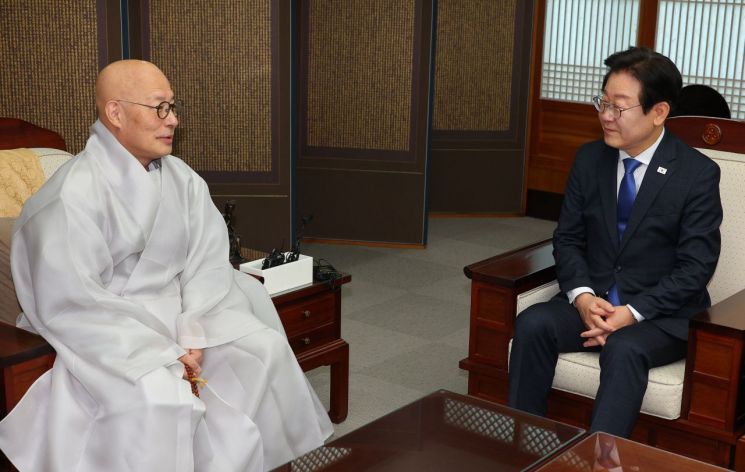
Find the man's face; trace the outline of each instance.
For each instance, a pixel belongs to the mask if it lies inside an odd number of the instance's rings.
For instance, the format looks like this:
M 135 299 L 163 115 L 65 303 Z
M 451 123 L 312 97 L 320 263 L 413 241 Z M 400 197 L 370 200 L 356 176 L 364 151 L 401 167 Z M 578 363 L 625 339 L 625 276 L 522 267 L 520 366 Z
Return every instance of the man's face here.
M 662 124 L 667 115 L 665 106 L 657 104 L 645 114 L 639 100 L 641 93 L 641 83 L 627 72 L 621 71 L 610 75 L 606 84 L 602 99 L 623 109 L 630 108 L 621 113 L 620 117 L 615 118 L 609 109 L 598 113 L 599 119 L 603 129 L 605 143 L 612 147 L 626 151 L 631 156 L 635 156 L 653 144 L 659 136 Z
M 150 161 L 160 158 L 171 153 L 175 128 L 178 124 L 178 120 L 172 111 L 165 119 L 160 119 L 155 109 L 120 101 L 123 117 L 122 124 L 118 138 L 122 145 L 140 161 L 145 165 Z M 153 72 L 144 76 L 128 94 L 132 96 L 117 98 L 155 107 L 165 101 L 171 103 L 174 99 L 174 94 L 167 79 L 160 73 Z

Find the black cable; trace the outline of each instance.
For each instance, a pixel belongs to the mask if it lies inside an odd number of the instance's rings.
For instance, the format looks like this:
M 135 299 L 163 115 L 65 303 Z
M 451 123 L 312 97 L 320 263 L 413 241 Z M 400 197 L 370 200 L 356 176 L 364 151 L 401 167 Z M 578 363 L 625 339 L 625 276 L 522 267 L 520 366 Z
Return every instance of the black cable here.
M 322 258 L 318 259 L 313 259 L 313 277 L 315 281 L 328 281 L 330 286 L 333 286 L 336 280 L 342 277 L 342 273 L 336 270 L 329 262 Z

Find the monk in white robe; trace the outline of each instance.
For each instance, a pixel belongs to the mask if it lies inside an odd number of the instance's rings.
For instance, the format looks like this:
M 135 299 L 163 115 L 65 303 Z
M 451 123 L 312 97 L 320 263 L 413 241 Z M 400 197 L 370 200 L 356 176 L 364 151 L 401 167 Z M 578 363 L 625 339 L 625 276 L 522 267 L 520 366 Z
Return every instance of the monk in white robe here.
M 319 446 L 333 432 L 327 415 L 305 378 L 287 342 L 271 299 L 258 281 L 233 269 L 228 260 L 228 234 L 223 219 L 211 200 L 206 183 L 182 161 L 170 154 L 177 121 L 173 92 L 163 72 L 149 62 L 128 60 L 109 64 L 98 77 L 96 95 L 99 117 L 83 152 L 63 166 L 26 204 L 16 225 L 12 246 L 12 271 L 23 314 L 19 324 L 40 333 L 58 352 L 54 367 L 41 377 L 0 425 L 0 447 L 21 472 L 174 472 L 197 471 L 223 472 L 268 470 Z M 185 365 L 208 381 L 197 399 L 184 377 Z

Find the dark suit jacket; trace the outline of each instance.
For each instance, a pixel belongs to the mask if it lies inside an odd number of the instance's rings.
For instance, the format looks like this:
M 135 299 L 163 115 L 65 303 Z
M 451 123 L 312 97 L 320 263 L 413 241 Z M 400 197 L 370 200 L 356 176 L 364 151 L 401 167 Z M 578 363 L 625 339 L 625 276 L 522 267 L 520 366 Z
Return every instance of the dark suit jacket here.
M 557 265 L 557 274 L 562 293 L 583 286 L 591 287 L 597 295 L 604 296 L 613 283 L 617 284 L 621 303 L 631 305 L 650 322 L 678 338 L 687 339 L 689 318 L 711 305 L 706 286 L 715 269 L 720 250 L 719 227 L 723 216 L 719 192 L 720 169 L 715 162 L 688 146 L 666 130 L 665 134 L 652 159 L 640 187 L 622 240 L 617 239 L 617 172 L 618 150 L 598 141 L 587 144 L 579 149 L 567 183 L 561 215 L 554 236 L 554 254 Z

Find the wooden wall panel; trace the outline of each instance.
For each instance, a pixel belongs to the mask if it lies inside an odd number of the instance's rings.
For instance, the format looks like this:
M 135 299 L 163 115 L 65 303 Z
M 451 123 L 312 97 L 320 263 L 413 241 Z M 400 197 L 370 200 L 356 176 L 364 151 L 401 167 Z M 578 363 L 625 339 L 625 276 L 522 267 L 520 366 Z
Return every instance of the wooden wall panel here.
M 19 118 L 60 133 L 65 140 L 69 151 L 75 153 L 82 151 L 89 134 L 89 128 L 96 119 L 94 92 L 95 80 L 99 69 L 110 61 L 121 57 L 118 1 L 90 1 L 82 2 L 75 0 L 0 0 L 0 29 L 2 36 L 0 43 L 0 55 L 3 59 L 0 71 L 0 116 Z
M 533 131 L 531 135 L 528 171 L 528 188 L 543 191 L 563 194 L 566 181 L 577 150 L 580 146 L 588 142 L 602 138 L 602 130 L 597 117 L 597 113 L 592 105 L 544 100 L 534 100 Z
M 413 67 L 415 24 L 415 2 L 389 0 L 381 2 L 370 2 L 366 0 L 315 0 L 304 2 L 303 21 L 306 27 L 303 45 L 304 83 L 304 101 L 301 137 L 304 155 L 324 155 L 335 154 L 341 157 L 354 155 L 356 150 L 402 151 L 410 154 L 413 136 L 412 127 Z M 391 157 L 389 153 L 375 153 L 371 158 Z
M 437 16 L 436 66 L 433 120 L 433 138 L 429 193 L 429 207 L 432 212 L 444 213 L 519 214 L 523 208 L 527 109 L 529 86 L 529 57 L 531 48 L 532 2 L 476 0 L 439 0 Z
M 429 111 L 433 0 L 353 0 L 341 2 L 330 0 L 304 0 L 300 2 L 298 78 L 298 136 L 299 148 L 296 176 L 296 203 L 298 215 L 314 214 L 315 218 L 304 233 L 314 238 L 423 245 L 426 237 L 425 191 L 429 136 Z
M 292 15 L 295 3 L 282 0 L 215 0 L 208 2 L 196 0 L 131 0 L 130 15 L 132 56 L 150 60 L 160 67 L 171 81 L 177 97 L 185 101 L 173 153 L 182 158 L 207 180 L 214 200 L 221 211 L 227 200 L 236 200 L 234 223 L 243 245 L 266 251 L 284 244 L 286 249 L 292 244 L 292 113 L 290 68 L 292 61 Z
M 433 131 L 480 131 L 493 132 L 509 130 L 512 109 L 513 57 L 516 24 L 515 19 L 517 0 L 508 0 L 496 2 L 492 0 L 438 0 L 435 84 L 433 110 Z
M 170 80 L 177 97 L 184 101 L 184 112 L 181 117 L 173 152 L 213 181 L 218 179 L 276 182 L 276 154 L 272 144 L 273 133 L 272 108 L 272 0 L 212 1 L 150 0 L 148 23 L 149 59 L 159 66 Z

